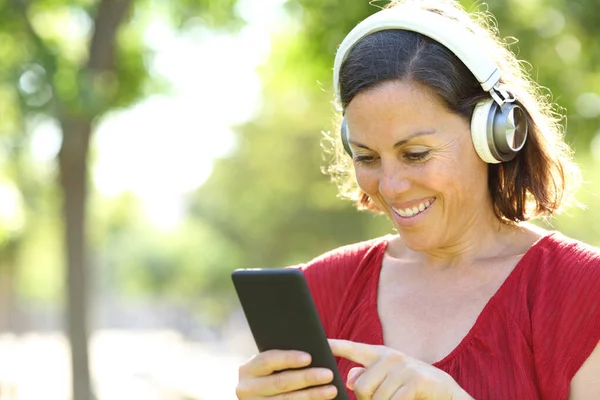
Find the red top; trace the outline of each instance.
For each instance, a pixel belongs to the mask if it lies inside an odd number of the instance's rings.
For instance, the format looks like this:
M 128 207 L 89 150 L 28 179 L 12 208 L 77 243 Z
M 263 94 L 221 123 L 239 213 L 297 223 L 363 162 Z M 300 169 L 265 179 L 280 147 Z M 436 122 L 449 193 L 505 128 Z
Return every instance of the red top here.
M 462 388 L 477 400 L 537 399 L 552 400 L 564 400 L 568 398 L 570 381 L 600 340 L 600 250 L 554 232 L 538 240 L 523 257 L 486 305 L 469 332 L 452 352 L 433 365 L 450 374 Z M 390 237 L 384 237 L 339 248 L 323 255 L 300 267 L 304 272 L 328 337 L 378 345 L 384 344 L 381 322 L 377 312 L 377 294 L 381 263 Z M 344 359 L 338 359 L 338 366 L 344 380 L 351 368 L 358 365 Z M 355 399 L 354 393 L 349 392 L 350 399 Z

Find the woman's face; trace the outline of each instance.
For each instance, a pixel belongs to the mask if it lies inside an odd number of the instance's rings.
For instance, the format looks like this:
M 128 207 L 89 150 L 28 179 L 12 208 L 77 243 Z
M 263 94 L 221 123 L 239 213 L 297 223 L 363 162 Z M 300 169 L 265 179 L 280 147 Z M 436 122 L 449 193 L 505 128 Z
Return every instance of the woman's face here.
M 405 80 L 388 82 L 357 94 L 345 110 L 358 185 L 388 216 L 409 248 L 418 251 L 448 248 L 460 244 L 465 237 L 476 235 L 481 224 L 489 224 L 490 218 L 495 218 L 487 185 L 487 165 L 477 156 L 471 141 L 469 123 L 462 117 L 447 109 L 441 99 L 429 87 Z

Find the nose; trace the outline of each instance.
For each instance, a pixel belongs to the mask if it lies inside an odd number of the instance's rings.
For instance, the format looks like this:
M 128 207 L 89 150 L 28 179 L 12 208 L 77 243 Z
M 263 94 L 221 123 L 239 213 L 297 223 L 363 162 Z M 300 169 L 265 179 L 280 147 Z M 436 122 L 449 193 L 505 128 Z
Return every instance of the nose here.
M 387 163 L 383 163 L 379 179 L 379 183 L 378 190 L 385 199 L 394 199 L 409 190 L 411 185 L 408 175 L 408 172 L 406 166 L 401 165 L 401 163 L 396 160 Z

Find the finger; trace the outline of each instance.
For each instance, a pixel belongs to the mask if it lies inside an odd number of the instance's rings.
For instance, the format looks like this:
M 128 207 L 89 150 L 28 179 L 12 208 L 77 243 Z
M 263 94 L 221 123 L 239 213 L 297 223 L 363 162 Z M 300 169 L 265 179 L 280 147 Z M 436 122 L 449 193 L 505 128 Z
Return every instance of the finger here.
M 374 395 L 379 389 L 379 388 L 386 379 L 390 371 L 390 366 L 383 360 L 372 365 L 363 372 L 355 381 L 353 385 L 354 386 L 353 390 L 358 400 L 368 399 L 372 399 Z M 393 390 L 390 395 L 394 392 Z
M 293 392 L 289 393 L 282 394 L 269 398 L 269 400 L 327 400 L 334 399 L 337 395 L 337 388 L 332 385 L 327 385 Z
M 248 381 L 248 391 L 256 395 L 267 396 L 272 396 L 284 393 L 292 392 L 314 386 L 323 385 L 332 382 L 333 378 L 333 372 L 325 368 L 311 368 L 307 369 L 297 370 L 279 372 L 265 377 L 256 378 Z
M 240 366 L 239 371 L 239 375 L 240 379 L 247 377 L 255 377 L 271 375 L 275 372 L 288 369 L 300 368 L 308 366 L 311 362 L 311 358 L 310 354 L 304 352 L 289 350 L 269 350 L 260 353 L 254 356 L 245 363 Z
M 360 367 L 354 367 L 348 372 L 346 385 L 350 390 L 354 390 L 354 384 L 357 379 L 364 373 L 365 369 L 366 368 Z
M 353 361 L 362 365 L 368 367 L 377 361 L 381 356 L 385 348 L 384 346 L 372 345 L 344 340 L 334 339 L 328 339 L 332 351 L 334 355 L 340 357 Z
M 411 400 L 415 399 L 417 394 L 414 389 L 410 387 L 406 385 L 401 387 L 390 397 L 389 397 L 385 399 L 396 400 Z
M 402 388 L 404 388 L 406 383 L 410 382 L 411 376 L 411 372 L 410 368 L 407 368 L 406 359 L 402 353 L 396 352 L 392 352 L 375 365 L 378 367 L 380 366 L 387 371 L 386 376 L 373 394 L 372 399 L 375 400 L 388 400 L 392 398 L 395 392 Z
M 371 400 L 389 400 L 393 398 L 396 399 L 395 395 L 401 396 L 406 396 L 405 392 L 407 391 L 405 383 L 399 376 L 395 375 L 388 375 L 379 386 L 374 393 Z M 407 397 L 407 398 L 412 400 L 414 397 Z M 399 397 L 404 399 L 405 397 Z

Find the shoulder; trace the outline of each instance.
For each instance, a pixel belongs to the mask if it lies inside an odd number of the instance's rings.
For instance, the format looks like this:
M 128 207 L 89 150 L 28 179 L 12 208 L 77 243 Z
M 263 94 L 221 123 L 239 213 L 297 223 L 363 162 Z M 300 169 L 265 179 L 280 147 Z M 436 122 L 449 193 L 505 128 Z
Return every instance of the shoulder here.
M 362 282 L 366 279 L 357 278 L 359 271 L 376 271 L 377 262 L 383 258 L 388 242 L 387 236 L 340 247 L 325 253 L 304 264 L 298 266 L 303 272 L 312 295 L 323 325 L 328 336 L 335 336 L 336 319 L 340 309 L 346 307 L 348 302 L 348 296 L 356 295 L 363 292 L 355 287 L 352 282 Z
M 600 249 L 586 244 L 578 240 L 566 236 L 558 232 L 552 232 L 540 239 L 526 256 L 527 267 L 530 277 L 530 294 L 534 295 L 535 304 L 547 306 L 554 303 L 566 312 L 568 311 L 564 300 L 578 298 L 577 302 L 591 303 L 600 301 Z
M 600 258 L 600 248 L 592 246 L 576 239 L 567 236 L 557 231 L 554 231 L 545 236 L 546 241 L 545 246 L 556 250 L 557 251 L 565 251 L 597 259 Z
M 600 249 L 577 240 L 566 236 L 559 232 L 551 232 L 538 240 L 531 248 L 530 254 L 526 254 L 526 261 L 530 264 L 536 264 L 538 272 L 543 275 L 548 275 L 552 276 L 572 273 L 579 274 L 583 273 L 600 274 Z
M 384 236 L 347 245 L 329 251 L 313 259 L 299 267 L 309 279 L 315 276 L 321 277 L 334 275 L 339 276 L 339 274 L 345 275 L 351 273 L 361 265 L 372 261 L 380 256 L 385 252 L 390 236 Z
M 600 249 L 564 235 L 558 232 L 553 232 L 541 239 L 538 245 L 542 252 L 542 257 L 544 268 L 553 273 L 581 273 L 600 274 Z

